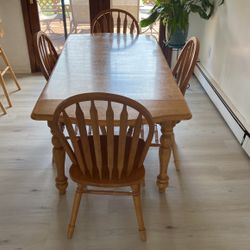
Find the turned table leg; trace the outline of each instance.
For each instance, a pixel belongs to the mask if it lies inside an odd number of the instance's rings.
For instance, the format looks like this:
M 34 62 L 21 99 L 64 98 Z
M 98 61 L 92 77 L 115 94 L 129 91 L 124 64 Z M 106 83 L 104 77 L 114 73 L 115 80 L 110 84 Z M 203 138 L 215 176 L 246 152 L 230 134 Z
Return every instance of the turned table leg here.
M 168 181 L 169 177 L 168 178 L 167 171 L 169 162 L 171 154 L 171 140 L 173 133 L 173 127 L 175 123 L 170 121 L 161 124 L 161 132 L 162 134 L 160 140 L 159 156 L 160 164 L 160 173 L 157 178 L 157 183 L 159 190 L 159 192 L 164 192 L 168 185 Z
M 48 121 L 48 127 L 50 128 L 52 135 L 52 141 L 51 139 L 53 146 L 53 160 L 56 166 L 57 174 L 57 176 L 55 180 L 56 182 L 56 186 L 59 191 L 60 194 L 65 194 L 67 186 L 68 186 L 67 178 L 65 175 L 65 166 L 64 168 L 65 160 L 65 153 L 64 149 L 61 144 L 59 140 L 56 136 L 54 136 L 51 122 Z

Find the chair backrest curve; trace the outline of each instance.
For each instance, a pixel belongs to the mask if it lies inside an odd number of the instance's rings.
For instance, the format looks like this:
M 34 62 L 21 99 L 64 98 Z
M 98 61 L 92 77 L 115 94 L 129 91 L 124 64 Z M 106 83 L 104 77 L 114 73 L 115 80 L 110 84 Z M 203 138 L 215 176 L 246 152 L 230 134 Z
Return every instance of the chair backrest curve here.
M 53 44 L 49 38 L 44 32 L 40 31 L 36 33 L 36 42 L 35 44 L 38 57 L 39 61 L 40 69 L 42 73 L 46 79 L 47 80 L 49 79 L 51 74 L 58 59 L 58 54 Z
M 127 33 L 139 35 L 140 31 L 139 25 L 136 19 L 133 15 L 126 11 L 121 9 L 109 9 L 107 10 L 101 11 L 94 19 L 92 23 L 92 27 L 91 32 L 92 34 L 97 33 L 120 33 L 125 34 Z
M 191 37 L 187 42 L 182 50 L 175 66 L 173 70 L 173 74 L 182 93 L 184 96 L 189 81 L 193 73 L 195 65 L 197 61 L 199 52 L 199 42 L 198 38 L 194 37 Z
M 92 178 L 113 180 L 125 178 L 131 175 L 136 168 L 142 167 L 145 158 L 151 142 L 153 134 L 153 123 L 151 115 L 147 109 L 139 103 L 126 97 L 118 95 L 103 93 L 87 93 L 70 97 L 62 102 L 57 108 L 54 115 L 53 124 L 53 129 L 56 136 L 60 139 L 73 163 L 80 167 L 82 174 Z M 142 123 L 148 126 L 148 133 L 144 141 L 140 137 Z M 88 136 L 87 125 L 91 125 L 93 131 L 91 136 Z M 79 136 L 74 132 L 74 124 L 76 124 L 79 130 Z M 128 135 L 129 126 L 133 126 L 133 131 L 132 135 Z M 104 135 L 101 131 L 101 126 L 105 126 L 106 132 Z M 63 124 L 66 128 L 64 131 L 61 129 Z

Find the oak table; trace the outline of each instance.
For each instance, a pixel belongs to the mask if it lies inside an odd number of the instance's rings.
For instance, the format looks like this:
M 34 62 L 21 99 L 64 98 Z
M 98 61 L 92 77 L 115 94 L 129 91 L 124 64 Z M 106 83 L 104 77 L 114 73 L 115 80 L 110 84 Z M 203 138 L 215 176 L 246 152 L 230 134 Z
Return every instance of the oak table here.
M 32 119 L 36 120 L 47 121 L 52 133 L 53 155 L 57 170 L 56 185 L 61 194 L 65 193 L 68 184 L 64 166 L 65 160 L 65 152 L 58 139 L 53 134 L 51 123 L 55 109 L 62 100 L 76 94 L 88 92 L 106 92 L 123 95 L 136 100 L 142 104 L 149 110 L 152 115 L 154 122 L 160 124 L 162 134 L 160 140 L 159 156 L 160 162 L 160 170 L 157 179 L 157 183 L 160 192 L 164 192 L 168 184 L 168 179 L 167 170 L 171 152 L 171 139 L 176 121 L 191 119 L 191 113 L 176 83 L 169 67 L 156 41 L 153 36 L 140 35 L 135 37 L 130 35 L 104 34 L 95 35 L 87 34 L 76 34 L 68 37 L 62 52 L 51 76 L 40 96 L 35 106 L 31 115 Z

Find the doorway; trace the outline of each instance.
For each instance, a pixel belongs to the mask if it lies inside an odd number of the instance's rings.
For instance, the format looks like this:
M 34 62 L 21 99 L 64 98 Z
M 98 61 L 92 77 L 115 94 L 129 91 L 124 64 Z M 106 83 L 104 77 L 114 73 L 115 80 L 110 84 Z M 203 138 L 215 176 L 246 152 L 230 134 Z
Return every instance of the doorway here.
M 35 33 L 41 30 L 47 34 L 56 48 L 56 50 L 60 53 L 68 35 L 72 33 L 90 33 L 91 25 L 91 21 L 101 10 L 112 8 L 120 8 L 126 10 L 134 15 L 137 19 L 139 21 L 149 15 L 150 10 L 153 6 L 154 0 L 142 1 L 144 0 L 21 0 L 23 12 L 26 33 L 31 66 L 32 72 L 39 71 L 38 63 L 36 59 L 35 44 L 34 37 Z M 155 36 L 158 40 L 159 29 L 159 25 L 155 25 L 143 30 L 142 33 L 150 34 Z
M 65 40 L 70 33 L 82 33 L 89 32 L 92 19 L 102 10 L 110 8 L 110 0 L 40 0 L 21 0 L 22 9 L 29 53 L 31 68 L 32 72 L 37 72 L 39 69 L 35 49 L 35 42 L 34 37 L 37 32 L 41 30 L 45 32 L 48 35 L 59 52 L 62 50 Z
M 63 47 L 65 40 L 70 33 L 90 33 L 90 15 L 89 0 L 63 0 L 65 1 L 57 0 L 37 0 L 38 12 L 40 24 L 41 31 L 45 32 L 49 37 L 54 45 L 57 51 L 60 53 Z

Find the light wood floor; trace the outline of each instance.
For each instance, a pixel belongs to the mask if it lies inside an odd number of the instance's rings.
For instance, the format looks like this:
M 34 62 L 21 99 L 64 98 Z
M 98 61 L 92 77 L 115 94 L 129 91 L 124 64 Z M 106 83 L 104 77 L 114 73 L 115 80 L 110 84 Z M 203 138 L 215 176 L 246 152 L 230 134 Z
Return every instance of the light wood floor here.
M 178 124 L 175 132 L 180 154 L 181 166 L 181 173 L 176 173 L 172 159 L 169 168 L 170 184 L 165 194 L 159 194 L 155 184 L 155 180 L 158 173 L 158 153 L 156 148 L 151 149 L 145 163 L 147 171 L 145 188 L 143 190 L 143 207 L 148 239 L 146 243 L 140 241 L 131 197 L 88 196 L 83 198 L 73 240 L 66 240 L 66 231 L 75 187 L 71 181 L 66 196 L 59 196 L 54 184 L 55 171 L 51 163 L 51 155 L 50 134 L 45 122 L 37 122 L 30 119 L 30 114 L 37 98 L 46 81 L 40 75 L 32 76 L 18 76 L 23 90 L 10 94 L 15 107 L 7 110 L 8 114 L 0 117 L 0 250 L 39 250 L 43 249 L 54 250 L 78 249 L 97 250 L 140 250 L 144 249 L 151 250 L 213 250 L 250 250 L 250 164 L 249 159 L 241 149 L 238 143 L 197 82 L 193 80 L 191 87 L 187 92 L 187 99 L 193 114 L 192 120 Z M 13 90 L 13 86 L 9 81 L 8 88 Z M 2 94 L 0 98 L 3 102 Z

